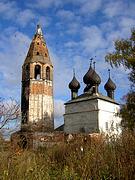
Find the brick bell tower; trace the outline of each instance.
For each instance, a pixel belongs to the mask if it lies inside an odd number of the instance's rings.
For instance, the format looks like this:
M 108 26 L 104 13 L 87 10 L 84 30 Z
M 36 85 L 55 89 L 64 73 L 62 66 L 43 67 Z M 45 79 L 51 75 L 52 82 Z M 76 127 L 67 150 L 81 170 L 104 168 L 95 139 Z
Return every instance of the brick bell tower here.
M 32 127 L 36 127 L 41 130 L 47 131 L 51 131 L 54 129 L 54 125 L 53 110 L 54 110 L 53 103 L 53 67 L 45 40 L 43 36 L 42 30 L 40 25 L 37 25 L 37 29 L 29 48 L 26 58 L 22 67 L 22 90 L 21 101 L 22 123 L 22 128 L 26 125 L 31 128 Z

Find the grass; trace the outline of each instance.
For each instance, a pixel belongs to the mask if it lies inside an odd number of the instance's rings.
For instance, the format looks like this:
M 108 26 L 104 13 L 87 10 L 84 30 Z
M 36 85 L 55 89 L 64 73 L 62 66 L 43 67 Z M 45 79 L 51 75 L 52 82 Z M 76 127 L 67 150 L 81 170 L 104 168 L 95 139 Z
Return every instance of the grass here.
M 20 150 L 14 151 L 10 144 L 5 143 L 1 138 L 0 143 L 0 180 L 56 180 L 118 180 L 131 180 L 135 179 L 135 135 L 129 132 L 125 132 L 120 138 L 114 139 L 112 136 L 110 139 L 101 136 L 99 139 L 93 139 L 90 141 L 83 143 L 80 141 L 73 142 L 69 144 L 56 145 L 50 148 L 40 148 L 36 150 Z M 83 146 L 83 151 L 81 150 Z

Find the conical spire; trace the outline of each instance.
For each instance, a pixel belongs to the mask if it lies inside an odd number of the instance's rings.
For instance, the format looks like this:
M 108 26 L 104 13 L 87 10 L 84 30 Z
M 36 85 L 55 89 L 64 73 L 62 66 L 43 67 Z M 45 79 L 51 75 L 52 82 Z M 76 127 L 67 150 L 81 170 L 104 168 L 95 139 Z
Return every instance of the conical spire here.
M 41 25 L 38 24 L 37 27 L 36 34 L 43 36 Z
M 47 63 L 51 65 L 52 65 L 49 54 L 47 46 L 45 40 L 43 36 L 42 29 L 40 25 L 37 25 L 37 27 L 36 32 L 30 45 L 29 52 L 28 50 L 27 56 L 24 63 L 30 63 L 34 62 Z

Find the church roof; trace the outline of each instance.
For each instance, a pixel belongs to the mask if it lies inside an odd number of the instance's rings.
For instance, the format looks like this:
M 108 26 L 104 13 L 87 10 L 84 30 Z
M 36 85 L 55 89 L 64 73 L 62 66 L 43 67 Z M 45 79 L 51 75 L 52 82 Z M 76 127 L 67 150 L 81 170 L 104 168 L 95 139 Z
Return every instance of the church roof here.
M 115 90 L 116 89 L 116 85 L 115 84 L 111 79 L 110 76 L 107 82 L 104 87 L 106 91 L 107 90 Z
M 78 91 L 79 87 L 80 89 L 80 84 L 76 78 L 75 75 L 72 80 L 69 84 L 69 88 L 74 91 Z
M 87 101 L 94 100 L 95 99 L 99 99 L 109 102 L 116 104 L 120 105 L 118 104 L 120 103 L 118 103 L 113 99 L 111 99 L 111 98 L 107 96 L 103 96 L 102 94 L 96 94 L 90 95 L 89 93 L 85 93 L 83 94 L 82 94 L 75 99 L 69 101 L 65 103 L 66 104 L 64 105 L 78 102 Z
M 95 84 L 99 85 L 101 83 L 101 79 L 99 75 L 96 73 L 95 69 L 92 68 L 90 63 L 90 67 L 87 73 L 84 75 L 83 80 L 85 84 L 95 85 Z
M 45 40 L 43 36 L 42 30 L 40 25 L 37 25 L 37 29 L 32 41 L 30 45 L 30 47 L 25 60 L 24 64 L 28 63 L 39 62 L 45 64 L 43 63 L 47 63 L 51 65 L 52 65 L 49 54 L 47 46 Z

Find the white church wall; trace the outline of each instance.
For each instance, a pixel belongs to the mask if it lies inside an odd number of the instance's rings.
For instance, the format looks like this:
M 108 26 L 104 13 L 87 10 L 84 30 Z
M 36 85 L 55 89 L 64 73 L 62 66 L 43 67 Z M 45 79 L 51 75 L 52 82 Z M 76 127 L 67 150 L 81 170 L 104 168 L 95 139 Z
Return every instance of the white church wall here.
M 99 127 L 100 132 L 103 132 L 113 134 L 111 133 L 116 134 L 120 134 L 121 130 L 120 126 L 121 120 L 121 119 L 118 115 L 118 114 L 120 110 L 120 109 L 119 105 L 115 104 L 116 103 L 109 102 L 99 99 L 98 100 L 98 107 L 99 111 L 98 115 L 99 123 L 98 121 Z

